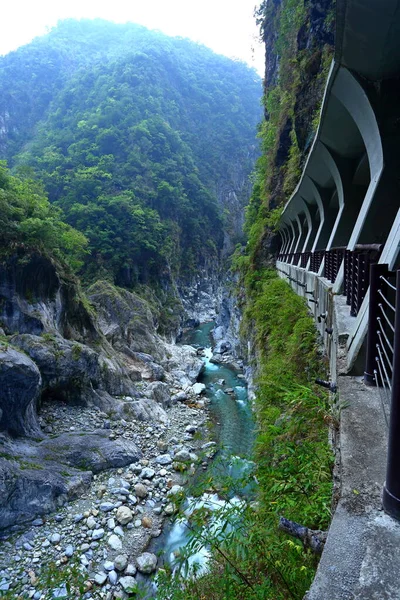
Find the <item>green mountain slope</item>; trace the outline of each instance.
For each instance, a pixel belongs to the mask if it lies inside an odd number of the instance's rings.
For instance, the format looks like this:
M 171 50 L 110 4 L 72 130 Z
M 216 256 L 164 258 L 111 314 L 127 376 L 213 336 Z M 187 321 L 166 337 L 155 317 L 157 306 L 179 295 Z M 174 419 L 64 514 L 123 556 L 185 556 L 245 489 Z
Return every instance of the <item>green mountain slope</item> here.
M 257 155 L 256 126 L 260 116 L 261 83 L 257 75 L 249 68 L 184 39 L 169 37 L 133 24 L 119 25 L 98 21 L 65 21 L 48 34 L 0 60 L 0 156 L 15 168 L 33 169 L 43 183 L 51 201 L 62 208 L 68 222 L 88 236 L 90 253 L 86 263 L 85 276 L 109 275 L 119 284 L 131 286 L 138 281 L 148 281 L 167 271 L 183 276 L 218 260 L 223 245 L 224 229 L 234 229 L 229 216 L 229 200 L 233 194 L 243 206 L 248 198 L 248 178 Z

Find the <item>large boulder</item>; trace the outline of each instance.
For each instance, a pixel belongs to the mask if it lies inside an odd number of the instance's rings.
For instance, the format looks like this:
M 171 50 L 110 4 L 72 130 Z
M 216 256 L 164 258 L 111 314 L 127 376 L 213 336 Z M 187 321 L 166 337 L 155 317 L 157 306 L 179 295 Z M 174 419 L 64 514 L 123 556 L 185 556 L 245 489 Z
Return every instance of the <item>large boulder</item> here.
M 12 343 L 29 355 L 39 368 L 43 381 L 43 390 L 45 394 L 58 399 L 73 403 L 79 403 L 82 399 L 82 392 L 91 385 L 98 387 L 100 379 L 100 368 L 97 353 L 85 345 L 67 340 L 59 336 L 49 334 L 42 336 L 26 334 L 21 335 L 13 336 Z
M 39 370 L 33 361 L 27 356 L 8 345 L 0 344 L 0 431 L 5 431 L 14 436 L 40 436 L 40 429 L 37 418 L 36 407 L 41 385 L 41 378 Z
M 171 404 L 171 396 L 168 385 L 160 381 L 156 381 L 149 384 L 147 391 L 150 397 L 154 399 L 154 400 L 165 408 L 169 407 Z
M 161 423 L 166 424 L 168 421 L 168 416 L 164 408 L 157 402 L 151 398 L 141 397 L 129 402 L 128 406 L 135 416 L 137 420 L 142 421 L 150 421 L 156 423 Z
M 190 385 L 196 382 L 198 377 L 204 368 L 204 362 L 197 354 L 196 349 L 191 346 L 185 345 L 168 345 L 169 357 L 165 364 L 166 368 L 180 382 L 182 386 L 186 385 Z
M 158 560 L 156 554 L 145 552 L 140 555 L 136 559 L 138 571 L 144 574 L 150 574 L 156 570 Z
M 79 496 L 89 485 L 92 479 L 92 473 L 63 467 L 58 463 L 47 462 L 43 463 L 32 457 L 14 456 L 3 452 L 3 447 L 0 456 L 0 529 L 31 520 L 38 516 L 44 515 L 56 510 L 66 502 Z M 8 460 L 3 456 L 8 456 Z
M 93 434 L 73 432 L 39 442 L 20 438 L 13 440 L 5 436 L 0 436 L 0 529 L 43 515 L 55 510 L 67 501 L 77 497 L 89 486 L 94 473 L 111 468 L 123 467 L 141 459 L 141 453 L 133 441 L 121 438 L 114 441 L 109 440 L 105 432 L 98 432 Z
M 71 403 L 80 404 L 87 404 L 89 400 L 99 405 L 102 389 L 112 395 L 123 395 L 133 393 L 134 388 L 124 367 L 119 364 L 115 357 L 111 358 L 105 355 L 100 347 L 98 353 L 88 346 L 80 343 L 68 340 L 56 334 L 46 334 L 39 336 L 28 334 L 12 336 L 12 343 L 29 355 L 39 368 L 42 378 L 42 392 L 44 396 Z
M 100 430 L 93 434 L 81 433 L 65 433 L 53 438 L 46 439 L 37 445 L 36 455 L 44 460 L 52 460 L 61 462 L 77 468 L 89 470 L 95 473 L 108 469 L 122 467 L 137 461 L 141 458 L 142 454 L 134 442 L 122 437 L 115 440 L 110 440 L 104 431 Z
M 116 287 L 106 281 L 98 281 L 90 287 L 87 293 L 90 300 L 96 308 L 98 316 L 98 324 L 102 332 L 114 348 L 129 355 L 133 352 L 143 352 L 154 356 L 157 361 L 163 359 L 163 344 L 160 344 L 160 339 L 156 332 L 155 322 L 151 311 L 147 302 L 135 294 L 124 289 Z

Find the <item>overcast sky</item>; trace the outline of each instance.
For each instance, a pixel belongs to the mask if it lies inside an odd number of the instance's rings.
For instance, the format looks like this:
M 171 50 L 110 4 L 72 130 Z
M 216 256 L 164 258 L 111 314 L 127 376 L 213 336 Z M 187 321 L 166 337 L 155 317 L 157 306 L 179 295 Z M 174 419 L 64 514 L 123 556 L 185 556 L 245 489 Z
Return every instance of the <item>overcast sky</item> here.
M 60 20 L 67 18 L 94 18 L 98 17 L 120 23 L 129 21 L 141 24 L 151 29 L 158 29 L 169 35 L 186 37 L 204 44 L 218 53 L 243 60 L 255 68 L 263 76 L 264 62 L 263 48 L 258 40 L 258 32 L 253 14 L 259 0 L 30 0 L 12 0 L 3 3 L 0 19 L 0 55 L 5 54 L 30 41 L 35 37 L 43 34 Z

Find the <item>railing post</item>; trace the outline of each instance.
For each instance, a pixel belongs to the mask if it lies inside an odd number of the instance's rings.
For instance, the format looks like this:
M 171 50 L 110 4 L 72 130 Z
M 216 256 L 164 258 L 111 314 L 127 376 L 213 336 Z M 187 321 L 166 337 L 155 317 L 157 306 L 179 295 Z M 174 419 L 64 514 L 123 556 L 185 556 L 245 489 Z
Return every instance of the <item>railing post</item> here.
M 383 506 L 385 511 L 395 519 L 400 519 L 400 270 L 398 270 L 396 280 L 396 303 L 394 345 L 392 388 L 388 449 L 386 478 L 383 493 Z
M 377 332 L 378 300 L 378 290 L 380 286 L 380 276 L 387 273 L 388 265 L 376 263 L 370 265 L 369 307 L 368 328 L 366 363 L 364 374 L 364 381 L 366 384 L 371 386 L 376 385 L 374 374 L 374 370 L 376 367 L 376 346 L 378 341 Z

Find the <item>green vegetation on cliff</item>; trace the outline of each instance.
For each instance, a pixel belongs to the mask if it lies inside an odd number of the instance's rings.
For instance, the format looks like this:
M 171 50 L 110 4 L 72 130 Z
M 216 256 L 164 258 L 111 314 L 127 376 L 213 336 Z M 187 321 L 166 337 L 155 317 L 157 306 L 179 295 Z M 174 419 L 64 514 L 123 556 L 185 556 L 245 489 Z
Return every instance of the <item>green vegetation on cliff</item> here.
M 224 232 L 227 228 L 225 209 L 229 212 L 223 190 L 234 191 L 245 203 L 249 191 L 248 178 L 257 155 L 256 126 L 260 116 L 261 83 L 256 73 L 243 64 L 215 54 L 206 48 L 184 39 L 169 37 L 133 24 L 118 25 L 101 21 L 68 21 L 61 23 L 47 35 L 0 59 L 0 157 L 7 159 L 11 167 L 29 169 L 42 181 L 51 202 L 63 210 L 67 222 L 87 236 L 90 251 L 82 274 L 91 281 L 100 275 L 128 287 L 162 278 L 168 271 L 180 276 L 194 273 L 198 268 L 218 262 L 222 249 Z
M 66 262 L 75 269 L 81 267 L 87 250 L 87 241 L 84 235 L 64 222 L 62 211 L 50 204 L 42 187 L 37 181 L 11 176 L 4 163 L 0 161 L 0 256 L 9 255 L 19 249 L 23 249 L 29 252 L 36 251 Z
M 323 93 L 333 54 L 335 0 L 323 0 L 319 3 L 312 0 L 280 0 L 262 2 L 258 12 L 258 18 L 266 48 L 267 59 L 264 95 L 265 118 L 261 125 L 259 134 L 262 154 L 258 161 L 255 173 L 255 183 L 246 216 L 246 226 L 249 242 L 248 254 L 250 262 L 255 269 L 268 264 L 268 249 L 271 232 L 281 209 L 290 196 L 299 180 L 302 168 L 309 152 L 317 128 Z
M 213 551 L 210 573 L 195 580 L 183 581 L 175 575 L 165 576 L 158 595 L 159 600 L 219 600 L 223 598 L 231 600 L 263 599 L 278 600 L 294 599 L 301 600 L 312 582 L 318 560 L 317 556 L 301 543 L 278 530 L 279 517 L 282 516 L 312 529 L 326 530 L 329 525 L 332 489 L 332 455 L 328 440 L 328 425 L 334 422 L 328 406 L 327 395 L 311 383 L 324 372 L 325 366 L 318 352 L 315 328 L 304 302 L 271 270 L 266 270 L 262 278 L 250 289 L 244 314 L 243 333 L 245 339 L 254 339 L 254 368 L 257 374 L 257 396 L 255 402 L 258 426 L 255 455 L 257 486 L 257 501 L 245 506 L 223 507 L 216 522 L 204 537 L 204 519 L 208 516 L 200 511 L 197 523 L 195 517 L 190 518 L 193 529 L 193 546 L 208 544 Z

